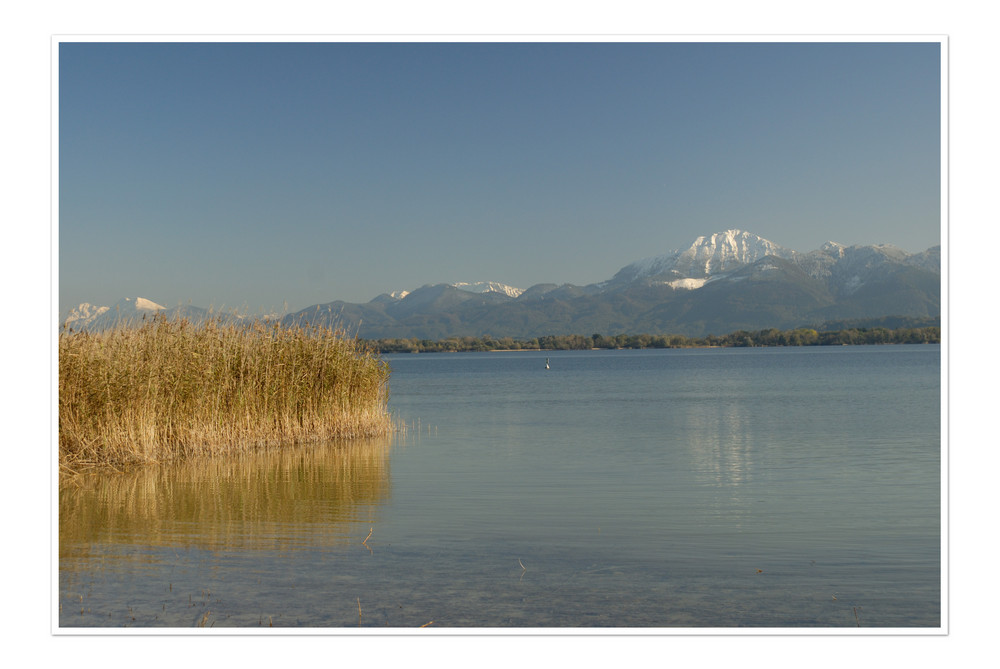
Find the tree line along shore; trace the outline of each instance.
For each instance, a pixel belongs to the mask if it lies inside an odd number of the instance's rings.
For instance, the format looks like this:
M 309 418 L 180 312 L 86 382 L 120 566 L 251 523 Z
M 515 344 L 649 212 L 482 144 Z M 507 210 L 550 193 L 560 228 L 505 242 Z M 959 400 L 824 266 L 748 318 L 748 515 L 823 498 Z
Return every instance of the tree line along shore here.
M 396 338 L 368 340 L 364 344 L 377 353 L 460 352 L 523 350 L 566 350 L 731 347 L 814 346 L 884 344 L 941 344 L 941 326 L 891 328 L 882 327 L 864 328 L 850 328 L 821 331 L 810 328 L 800 328 L 789 330 L 770 329 L 754 331 L 739 330 L 728 334 L 691 337 L 680 335 L 621 334 L 615 335 L 555 335 L 526 339 L 485 335 L 480 337 L 453 337 L 437 340 L 410 338 Z

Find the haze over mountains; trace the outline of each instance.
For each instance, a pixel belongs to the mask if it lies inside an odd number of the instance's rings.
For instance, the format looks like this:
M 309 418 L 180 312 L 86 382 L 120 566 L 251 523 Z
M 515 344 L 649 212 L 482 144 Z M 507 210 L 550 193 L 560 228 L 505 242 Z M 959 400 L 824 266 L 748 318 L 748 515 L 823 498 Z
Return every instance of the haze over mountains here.
M 440 339 L 451 336 L 484 336 L 526 338 L 564 334 L 668 333 L 695 336 L 771 328 L 819 327 L 833 321 L 877 319 L 893 315 L 924 320 L 940 316 L 940 246 L 913 255 L 891 245 L 847 246 L 831 242 L 808 254 L 787 249 L 750 232 L 729 230 L 697 238 L 689 247 L 631 263 L 604 282 L 583 286 L 549 283 L 522 289 L 491 281 L 430 285 L 383 294 L 364 304 L 337 301 L 314 305 L 280 318 L 286 324 L 315 324 L 343 328 L 365 339 L 394 338 Z M 207 310 L 187 305 L 168 309 L 142 298 L 127 298 L 111 308 L 83 304 L 72 311 L 65 324 L 76 329 L 97 330 L 155 313 L 201 321 L 209 315 Z M 260 317 L 227 315 L 239 319 Z
M 63 326 L 75 330 L 100 331 L 122 325 L 138 325 L 145 319 L 161 314 L 169 318 L 185 318 L 196 323 L 203 322 L 210 314 L 209 310 L 189 305 L 167 308 L 148 299 L 140 297 L 126 297 L 110 306 L 99 306 L 83 303 L 73 308 L 63 322 Z M 231 314 L 226 318 L 235 318 Z

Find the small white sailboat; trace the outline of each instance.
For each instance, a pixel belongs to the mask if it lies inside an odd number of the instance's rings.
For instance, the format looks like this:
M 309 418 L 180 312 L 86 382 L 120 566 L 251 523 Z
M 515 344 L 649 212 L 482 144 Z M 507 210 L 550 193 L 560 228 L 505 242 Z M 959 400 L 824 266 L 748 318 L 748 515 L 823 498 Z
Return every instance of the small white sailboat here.
M 546 359 L 545 368 L 546 370 L 550 369 L 549 359 L 547 357 Z

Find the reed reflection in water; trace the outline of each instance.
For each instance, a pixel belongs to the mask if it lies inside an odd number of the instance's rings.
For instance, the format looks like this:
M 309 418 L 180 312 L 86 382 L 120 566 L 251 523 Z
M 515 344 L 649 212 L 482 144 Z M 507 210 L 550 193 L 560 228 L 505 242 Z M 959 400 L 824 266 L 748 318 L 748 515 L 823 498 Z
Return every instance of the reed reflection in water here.
M 375 509 L 390 497 L 389 437 L 316 446 L 298 447 L 229 458 L 197 459 L 179 464 L 145 468 L 130 473 L 82 477 L 62 482 L 59 493 L 59 558 L 84 557 L 95 544 L 182 545 L 214 550 L 287 548 L 302 545 L 336 545 L 346 541 L 343 524 L 373 519 Z
M 80 476 L 61 481 L 59 493 L 59 627 L 140 627 L 281 626 L 305 624 L 290 602 L 299 601 L 301 573 L 292 573 L 289 565 L 301 563 L 312 571 L 347 551 L 371 552 L 362 540 L 390 496 L 390 456 L 392 437 L 294 447 L 229 458 L 200 459 L 117 474 Z M 344 599 L 344 611 L 337 612 L 349 621 L 354 601 Z M 324 577 L 326 587 L 338 589 L 338 573 Z

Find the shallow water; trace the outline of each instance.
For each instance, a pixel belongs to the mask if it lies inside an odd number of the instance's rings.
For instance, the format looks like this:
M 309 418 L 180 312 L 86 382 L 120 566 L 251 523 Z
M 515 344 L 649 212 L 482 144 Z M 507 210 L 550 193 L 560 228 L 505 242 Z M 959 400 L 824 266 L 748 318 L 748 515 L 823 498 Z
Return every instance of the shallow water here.
M 59 627 L 156 626 L 457 627 L 939 627 L 941 615 L 940 544 L 940 346 L 854 347 L 387 355 L 392 368 L 390 406 L 409 429 L 391 439 L 299 449 L 226 461 L 204 461 L 88 480 L 59 490 Z

